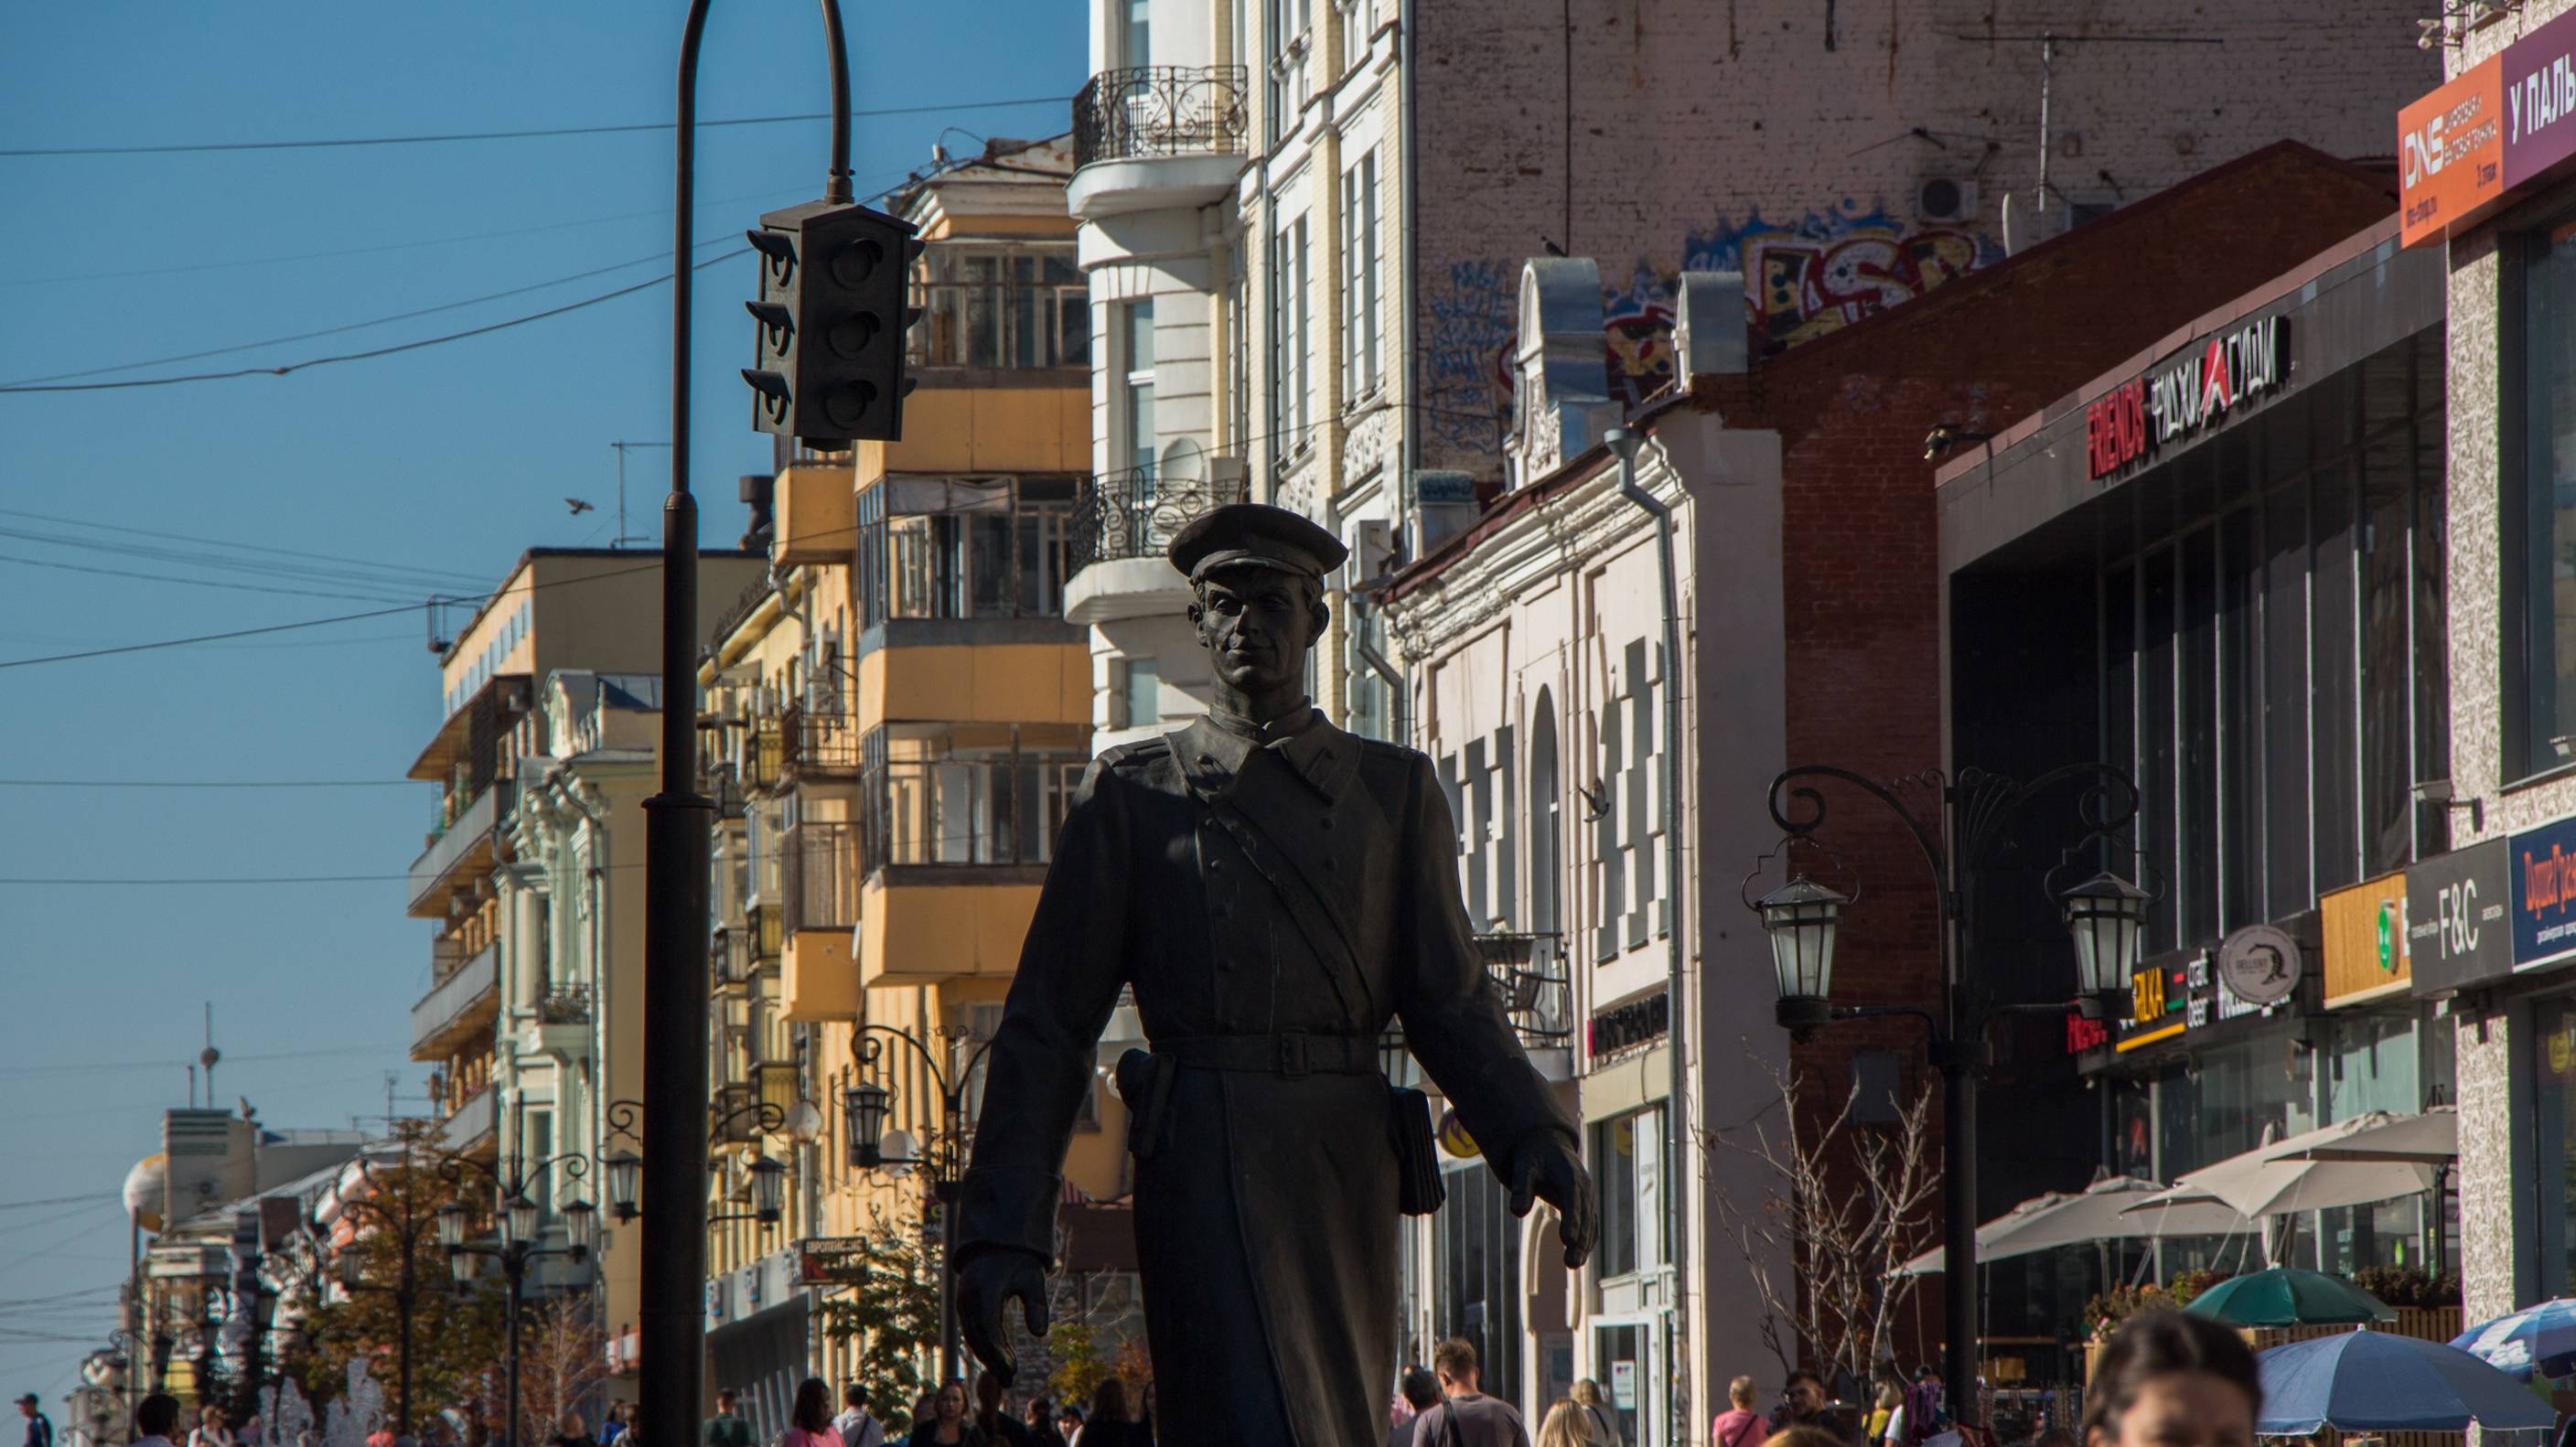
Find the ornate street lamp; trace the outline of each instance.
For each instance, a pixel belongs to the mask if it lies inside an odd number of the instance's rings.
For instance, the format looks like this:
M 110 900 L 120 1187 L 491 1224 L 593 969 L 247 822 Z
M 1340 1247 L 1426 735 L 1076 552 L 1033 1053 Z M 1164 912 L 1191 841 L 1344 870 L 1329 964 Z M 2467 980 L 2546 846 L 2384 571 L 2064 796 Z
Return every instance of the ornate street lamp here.
M 749 1167 L 753 1213 L 756 1219 L 765 1224 L 775 1224 L 783 1216 L 783 1196 L 788 1167 L 768 1155 L 760 1155 Z
M 892 1102 L 891 1090 L 871 1079 L 844 1090 L 843 1103 L 851 1166 L 863 1169 L 872 1169 L 884 1163 L 881 1144 Z
M 596 1249 L 598 1234 L 598 1213 L 596 1207 L 586 1200 L 576 1199 L 565 1207 L 561 1213 L 570 1243 L 576 1251 L 585 1254 Z
M 611 1210 L 620 1222 L 631 1221 L 639 1214 L 638 1195 L 640 1184 L 641 1158 L 631 1151 L 622 1149 L 604 1158 L 607 1194 Z
M 2129 1012 L 2131 983 L 2142 953 L 2151 896 L 2127 880 L 2106 871 L 2067 889 L 2060 897 L 2063 917 L 2075 944 L 2081 1010 L 2088 1018 L 2116 1018 Z
M 515 1243 L 535 1244 L 539 1237 L 539 1210 L 535 1202 L 523 1193 L 513 1194 L 496 1218 L 501 1227 L 500 1240 L 505 1247 Z
M 452 1253 L 464 1243 L 470 1211 L 461 1201 L 452 1200 L 437 1208 L 435 1215 L 437 1244 Z
M 791 1141 L 798 1146 L 809 1146 L 815 1143 L 821 1134 L 824 1122 L 822 1110 L 812 1101 L 800 1098 L 786 1113 L 786 1127 Z
M 1805 1029 L 1830 1022 L 1830 989 L 1834 950 L 1840 915 L 1851 898 L 1800 874 L 1758 901 L 1755 906 L 1772 947 L 1777 993 L 1776 1022 L 1784 1028 Z

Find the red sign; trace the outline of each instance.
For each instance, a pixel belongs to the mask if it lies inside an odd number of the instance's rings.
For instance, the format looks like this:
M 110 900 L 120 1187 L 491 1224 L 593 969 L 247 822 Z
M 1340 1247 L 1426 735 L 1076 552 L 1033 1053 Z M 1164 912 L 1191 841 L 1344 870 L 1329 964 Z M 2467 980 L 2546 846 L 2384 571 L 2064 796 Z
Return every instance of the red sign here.
M 2399 118 L 2399 154 L 2401 166 L 2401 236 L 2409 247 L 2439 238 L 2501 200 L 2505 190 L 2504 166 L 2505 148 L 2501 97 L 2504 57 L 2494 55 L 2401 110 Z
M 2142 377 L 2122 385 L 2094 401 L 2087 409 L 2089 477 L 2100 478 L 2143 456 L 2148 446 L 2145 381 Z
M 2081 1055 L 2088 1051 L 2105 1047 L 2109 1044 L 2109 1029 L 2106 1021 L 2071 1013 L 2065 1017 L 2066 1033 L 2066 1051 L 2071 1056 Z

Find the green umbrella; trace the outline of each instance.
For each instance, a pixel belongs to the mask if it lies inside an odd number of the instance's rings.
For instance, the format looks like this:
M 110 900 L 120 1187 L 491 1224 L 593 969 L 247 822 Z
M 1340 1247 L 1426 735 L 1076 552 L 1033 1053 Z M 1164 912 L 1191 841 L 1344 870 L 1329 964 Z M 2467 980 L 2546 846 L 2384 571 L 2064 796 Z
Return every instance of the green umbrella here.
M 2185 1310 L 2236 1326 L 2257 1327 L 2368 1322 L 2394 1319 L 2395 1312 L 2375 1296 L 2336 1277 L 2294 1268 L 2274 1268 L 2226 1280 L 2193 1298 Z

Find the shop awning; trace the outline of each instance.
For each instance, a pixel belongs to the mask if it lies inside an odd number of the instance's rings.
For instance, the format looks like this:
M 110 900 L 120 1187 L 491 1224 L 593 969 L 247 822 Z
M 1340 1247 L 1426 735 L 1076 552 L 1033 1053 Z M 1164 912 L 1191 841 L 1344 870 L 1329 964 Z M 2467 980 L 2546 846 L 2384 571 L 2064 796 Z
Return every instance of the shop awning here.
M 2252 1223 L 2231 1207 L 2211 1201 L 2181 1203 L 2133 1212 L 2126 1209 L 2164 1192 L 2157 1182 L 2131 1177 L 2109 1177 L 2078 1193 L 2050 1193 L 2024 1201 L 2002 1216 L 1977 1228 L 1976 1255 L 1981 1264 L 2068 1246 L 2117 1239 L 2145 1239 L 2236 1234 L 2252 1230 Z M 1945 1271 L 1945 1252 L 1937 1248 L 1902 1265 L 1896 1274 L 1909 1277 Z
M 2249 1217 L 2269 1217 L 2288 1213 L 2376 1203 L 2432 1189 L 2432 1167 L 2414 1159 L 2326 1159 L 2310 1153 L 2338 1146 L 2404 1118 L 2384 1113 L 2371 1113 L 2256 1148 L 2182 1176 L 2172 1188 L 2124 1208 L 2131 1213 L 2175 1205 L 2215 1202 L 2229 1206 Z

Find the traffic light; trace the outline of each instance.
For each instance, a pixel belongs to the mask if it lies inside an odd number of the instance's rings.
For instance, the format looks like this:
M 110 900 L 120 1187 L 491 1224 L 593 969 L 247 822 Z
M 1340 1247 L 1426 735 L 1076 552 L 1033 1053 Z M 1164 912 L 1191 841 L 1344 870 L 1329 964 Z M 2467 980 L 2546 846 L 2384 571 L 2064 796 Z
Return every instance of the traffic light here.
M 918 312 L 908 307 L 911 264 L 924 248 L 910 222 L 863 206 L 815 201 L 762 216 L 761 228 L 746 233 L 761 261 L 761 294 L 746 305 L 757 324 L 756 366 L 741 373 L 754 391 L 754 428 L 798 438 L 814 448 L 837 449 L 855 440 L 897 440 L 901 433 L 901 401 L 913 385 L 906 374 L 906 333 Z

